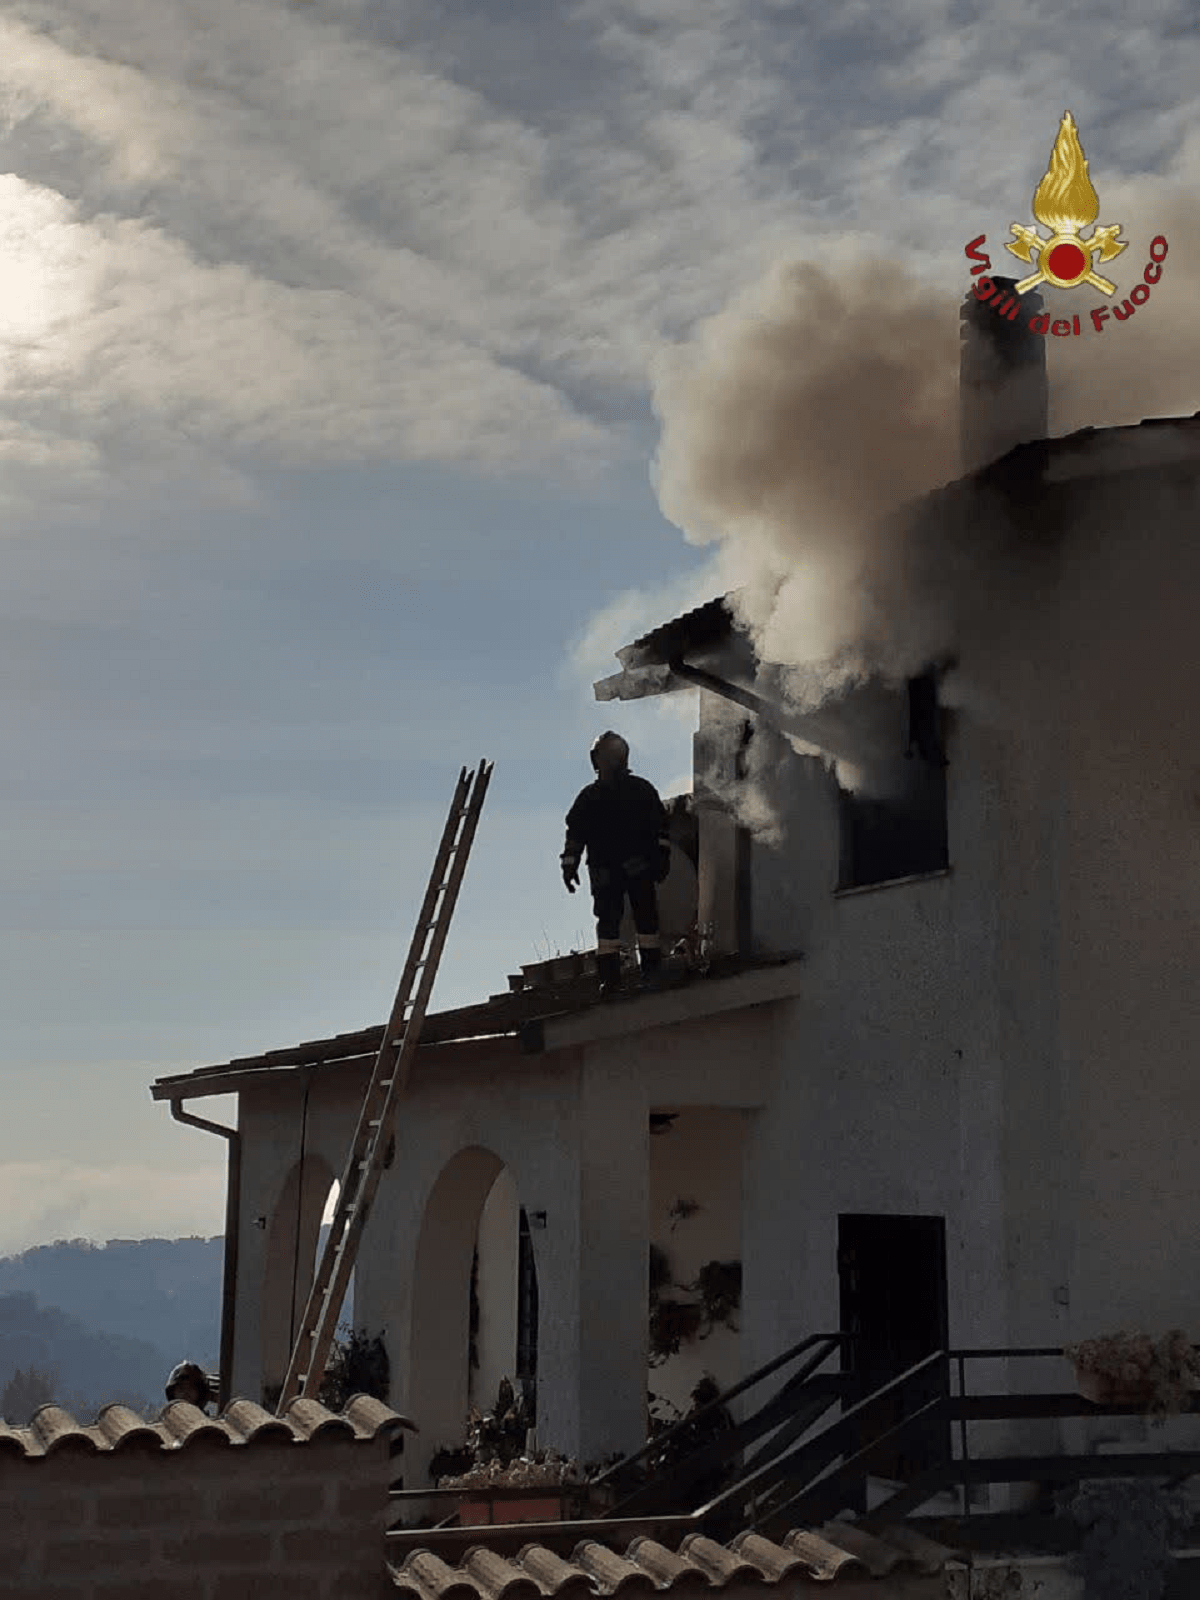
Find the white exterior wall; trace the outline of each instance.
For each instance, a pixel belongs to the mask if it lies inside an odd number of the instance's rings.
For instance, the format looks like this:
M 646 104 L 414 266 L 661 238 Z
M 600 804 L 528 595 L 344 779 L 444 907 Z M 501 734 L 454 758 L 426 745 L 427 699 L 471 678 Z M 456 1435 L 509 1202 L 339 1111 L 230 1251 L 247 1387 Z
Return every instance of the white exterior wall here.
M 1200 925 L 1200 677 L 1195 613 L 1200 580 L 1196 483 L 1141 474 L 1102 482 L 1079 498 L 1080 528 L 1063 553 L 1063 659 L 1067 714 L 1064 719 L 1064 808 L 1071 818 L 1062 859 L 1063 947 L 1060 970 L 1065 1140 L 1075 1180 L 1071 1324 L 1078 1337 L 1121 1324 L 1200 1330 L 1200 1167 L 1190 1137 L 1200 1108 L 1200 983 L 1196 969 Z
M 1200 1173 L 1179 1135 L 1199 1109 L 1200 989 L 1194 972 L 1200 917 L 1200 714 L 1192 612 L 1200 584 L 1195 485 L 1142 474 L 1066 490 L 1064 547 L 1026 555 L 1023 580 L 1045 586 L 1016 616 L 1005 610 L 970 636 L 968 702 L 949 718 L 949 875 L 837 896 L 836 791 L 820 760 L 780 754 L 771 799 L 788 820 L 784 847 L 755 846 L 754 928 L 760 949 L 805 949 L 812 985 L 775 1023 L 788 1036 L 770 1112 L 753 1123 L 746 1255 L 782 1263 L 790 1244 L 798 1267 L 781 1301 L 748 1308 L 743 1359 L 753 1366 L 806 1330 L 837 1323 L 836 1225 L 838 1211 L 928 1212 L 946 1216 L 951 1344 L 1055 1345 L 1122 1326 L 1200 1328 L 1197 1246 L 1186 1220 L 1200 1208 Z M 1011 1382 L 1054 1389 L 1070 1381 L 1056 1362 L 1013 1363 Z

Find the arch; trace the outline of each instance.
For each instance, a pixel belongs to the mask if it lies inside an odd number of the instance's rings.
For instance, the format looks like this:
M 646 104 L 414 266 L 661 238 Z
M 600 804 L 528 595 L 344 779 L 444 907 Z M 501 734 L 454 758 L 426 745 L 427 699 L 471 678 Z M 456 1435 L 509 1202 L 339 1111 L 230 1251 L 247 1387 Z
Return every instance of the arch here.
M 470 1312 L 472 1263 L 485 1203 L 505 1164 L 494 1152 L 478 1145 L 463 1148 L 446 1163 L 428 1194 L 418 1239 L 411 1306 L 410 1359 L 405 1408 L 422 1431 L 412 1442 L 419 1445 L 421 1476 L 438 1449 L 460 1444 L 467 1412 L 470 1363 Z
M 308 1151 L 290 1167 L 269 1221 L 264 1272 L 261 1327 L 261 1374 L 264 1397 L 269 1399 L 282 1385 L 315 1270 L 317 1245 L 322 1221 L 336 1178 L 330 1164 L 318 1154 Z

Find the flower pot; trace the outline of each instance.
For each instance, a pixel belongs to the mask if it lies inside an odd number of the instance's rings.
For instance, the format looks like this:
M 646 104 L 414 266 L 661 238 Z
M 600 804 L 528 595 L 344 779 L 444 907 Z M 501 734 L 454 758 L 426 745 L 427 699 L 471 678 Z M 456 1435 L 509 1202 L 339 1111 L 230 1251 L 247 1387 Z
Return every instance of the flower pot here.
M 497 1497 L 493 1500 L 486 1498 L 464 1500 L 459 1507 L 459 1521 L 461 1526 L 474 1526 L 558 1521 L 562 1519 L 562 1495 L 534 1489 L 527 1495 Z
M 1081 1395 L 1095 1404 L 1110 1405 L 1125 1405 L 1135 1409 L 1144 1409 L 1153 1402 L 1155 1391 L 1154 1380 L 1125 1381 L 1092 1371 L 1076 1369 L 1077 1386 Z

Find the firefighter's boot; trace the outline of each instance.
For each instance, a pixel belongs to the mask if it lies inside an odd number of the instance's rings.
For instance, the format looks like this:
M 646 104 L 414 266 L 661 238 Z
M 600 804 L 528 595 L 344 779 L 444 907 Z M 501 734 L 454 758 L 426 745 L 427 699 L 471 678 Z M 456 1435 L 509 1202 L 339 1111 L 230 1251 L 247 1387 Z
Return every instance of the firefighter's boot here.
M 621 956 L 619 951 L 600 953 L 597 957 L 597 969 L 600 980 L 600 999 L 611 998 L 619 992 L 621 980 Z

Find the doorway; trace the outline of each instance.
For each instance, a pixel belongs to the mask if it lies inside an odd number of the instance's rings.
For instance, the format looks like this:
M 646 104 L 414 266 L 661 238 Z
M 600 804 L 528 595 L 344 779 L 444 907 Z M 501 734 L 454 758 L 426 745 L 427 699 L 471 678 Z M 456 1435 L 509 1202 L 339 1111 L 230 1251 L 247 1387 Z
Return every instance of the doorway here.
M 942 1217 L 844 1213 L 837 1218 L 841 1329 L 854 1337 L 843 1351 L 843 1369 L 852 1375 L 845 1405 L 851 1406 L 934 1351 L 949 1347 L 945 1223 Z M 900 1480 L 951 1459 L 949 1418 L 934 1421 L 901 1440 L 872 1466 L 872 1475 Z M 860 1448 L 917 1404 L 949 1393 L 949 1371 L 945 1364 L 902 1400 L 863 1429 Z

